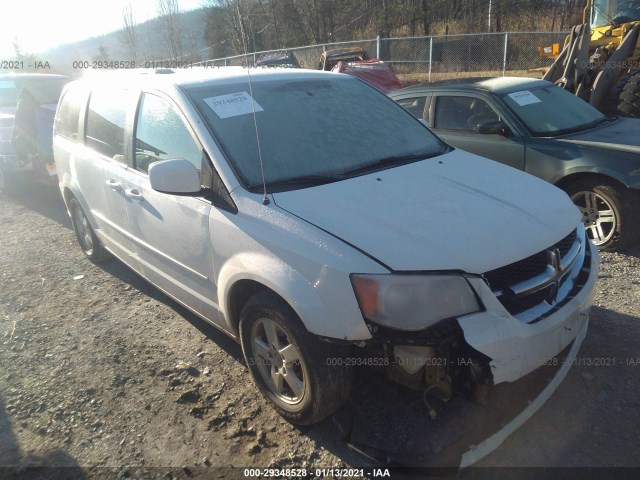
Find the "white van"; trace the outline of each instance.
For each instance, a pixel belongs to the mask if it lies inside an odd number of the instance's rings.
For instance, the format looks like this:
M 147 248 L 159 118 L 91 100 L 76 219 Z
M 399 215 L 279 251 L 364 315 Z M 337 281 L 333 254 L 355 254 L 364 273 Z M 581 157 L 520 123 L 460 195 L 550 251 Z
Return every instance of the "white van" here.
M 522 378 L 570 345 L 574 357 L 586 332 L 599 255 L 586 238 L 580 214 L 564 192 L 533 176 L 448 146 L 394 102 L 352 76 L 290 69 L 251 70 L 235 67 L 174 72 L 108 74 L 74 82 L 64 90 L 55 122 L 54 148 L 61 189 L 81 247 L 90 260 L 103 261 L 110 252 L 172 298 L 239 341 L 255 383 L 280 414 L 295 424 L 312 424 L 329 415 L 347 399 L 354 365 L 380 365 L 396 380 L 446 398 Z

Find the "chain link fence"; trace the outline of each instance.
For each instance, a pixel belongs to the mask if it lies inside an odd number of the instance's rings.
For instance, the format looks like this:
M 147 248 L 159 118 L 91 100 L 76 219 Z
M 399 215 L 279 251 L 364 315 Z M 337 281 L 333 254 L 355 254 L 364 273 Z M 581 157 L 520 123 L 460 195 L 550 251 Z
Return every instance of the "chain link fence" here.
M 539 57 L 538 48 L 558 43 L 562 45 L 568 32 L 506 32 L 496 33 L 390 38 L 382 38 L 360 41 L 342 42 L 259 52 L 210 60 L 205 63 L 217 65 L 254 66 L 261 57 L 269 54 L 291 52 L 303 68 L 318 69 L 320 57 L 324 50 L 359 47 L 365 49 L 372 58 L 379 58 L 389 64 L 401 80 L 407 85 L 451 78 L 481 76 L 529 76 L 536 75 L 529 70 L 550 66 L 551 60 Z
M 550 66 L 551 60 L 539 57 L 538 48 L 556 43 L 563 44 L 567 32 L 507 32 L 503 33 L 471 34 L 424 37 L 392 38 L 380 39 L 379 57 L 393 66 L 397 75 L 406 83 L 413 83 L 460 77 L 513 75 L 517 76 L 532 75 L 531 69 Z

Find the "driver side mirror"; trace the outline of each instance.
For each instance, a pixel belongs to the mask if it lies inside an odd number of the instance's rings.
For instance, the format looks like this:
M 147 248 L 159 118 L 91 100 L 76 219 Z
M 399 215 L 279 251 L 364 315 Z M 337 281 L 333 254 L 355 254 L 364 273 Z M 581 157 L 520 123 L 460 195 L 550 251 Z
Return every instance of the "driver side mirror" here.
M 200 173 L 192 163 L 184 159 L 167 159 L 169 160 L 158 161 L 151 164 L 148 171 L 149 179 L 152 189 L 162 193 L 175 194 L 195 194 L 201 191 L 201 186 Z
M 493 120 L 479 123 L 476 127 L 476 133 L 481 134 L 497 134 L 506 136 L 508 134 L 509 130 L 508 126 L 504 122 L 500 120 Z

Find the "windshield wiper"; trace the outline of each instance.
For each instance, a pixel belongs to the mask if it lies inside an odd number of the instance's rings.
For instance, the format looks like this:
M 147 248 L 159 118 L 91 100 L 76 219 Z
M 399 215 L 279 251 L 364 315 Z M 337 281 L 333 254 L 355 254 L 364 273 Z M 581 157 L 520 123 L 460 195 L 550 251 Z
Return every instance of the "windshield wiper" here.
M 563 129 L 551 132 L 549 132 L 551 136 L 557 136 L 584 131 L 603 124 L 609 123 L 615 119 L 607 117 L 603 117 L 603 118 L 584 124 L 575 127 Z
M 392 156 L 377 160 L 371 163 L 347 170 L 341 172 L 341 175 L 346 176 L 354 176 L 360 174 L 371 172 L 419 160 L 422 160 L 436 156 L 441 154 L 443 152 L 428 152 L 424 153 L 399 156 Z
M 294 177 L 267 182 L 266 185 L 267 189 L 271 189 L 271 188 L 288 190 L 289 189 L 294 189 L 300 187 L 307 187 L 329 183 L 341 180 L 343 178 L 339 175 L 305 175 Z M 247 187 L 251 191 L 264 188 L 262 184 L 253 184 Z

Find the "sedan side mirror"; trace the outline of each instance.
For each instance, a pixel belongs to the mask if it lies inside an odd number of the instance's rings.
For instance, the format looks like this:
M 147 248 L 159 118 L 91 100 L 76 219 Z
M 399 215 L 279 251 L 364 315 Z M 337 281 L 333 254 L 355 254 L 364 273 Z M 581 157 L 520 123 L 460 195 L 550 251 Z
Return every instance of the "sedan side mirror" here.
M 507 125 L 503 121 L 499 120 L 493 120 L 480 123 L 476 126 L 476 133 L 483 134 L 497 134 L 506 135 L 509 130 Z
M 175 194 L 194 194 L 201 191 L 200 173 L 192 163 L 183 159 L 170 159 L 152 163 L 149 167 L 149 178 L 151 186 L 153 189 L 162 193 Z

